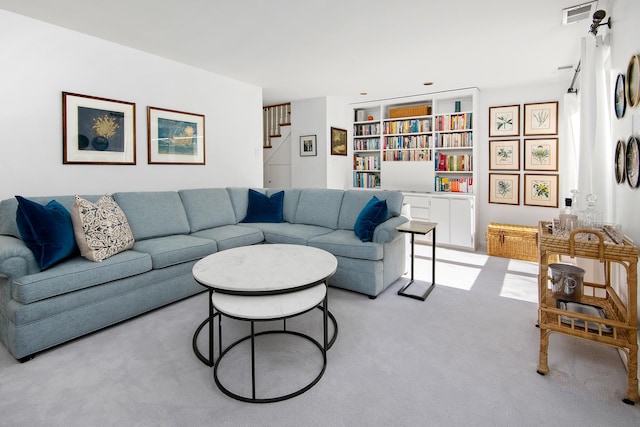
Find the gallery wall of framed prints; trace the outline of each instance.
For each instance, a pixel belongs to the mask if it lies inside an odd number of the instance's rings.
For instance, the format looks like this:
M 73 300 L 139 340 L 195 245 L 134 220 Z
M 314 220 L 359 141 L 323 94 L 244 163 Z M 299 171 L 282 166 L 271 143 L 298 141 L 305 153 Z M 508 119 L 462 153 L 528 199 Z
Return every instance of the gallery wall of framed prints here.
M 558 207 L 558 195 L 559 183 L 558 164 L 559 141 L 558 134 L 558 101 L 549 101 L 514 105 L 489 107 L 489 203 L 515 205 L 522 203 L 527 206 Z

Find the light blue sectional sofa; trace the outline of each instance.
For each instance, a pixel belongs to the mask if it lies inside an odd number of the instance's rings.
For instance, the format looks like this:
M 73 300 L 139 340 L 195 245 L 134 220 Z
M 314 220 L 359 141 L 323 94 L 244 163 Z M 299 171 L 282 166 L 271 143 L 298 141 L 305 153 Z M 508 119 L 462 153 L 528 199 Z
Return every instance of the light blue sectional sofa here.
M 401 212 L 403 198 L 400 192 L 375 190 L 285 189 L 283 205 L 283 223 L 242 223 L 248 209 L 248 188 L 204 188 L 158 192 L 122 192 L 111 195 L 126 215 L 135 239 L 133 248 L 96 263 L 77 255 L 41 272 L 32 253 L 21 239 L 16 222 L 17 201 L 13 198 L 0 201 L 0 340 L 15 358 L 23 360 L 40 351 L 203 291 L 192 276 L 192 267 L 202 257 L 228 248 L 264 243 L 282 243 L 314 246 L 331 252 L 338 260 L 337 273 L 329 280 L 329 285 L 361 293 L 374 298 L 405 273 L 405 238 L 394 227 L 408 220 Z M 354 224 L 361 210 L 374 195 L 387 203 L 389 218 L 375 228 L 372 242 L 361 242 L 354 233 Z M 74 195 L 49 197 L 34 197 L 29 199 L 44 205 L 54 199 L 70 210 L 74 202 Z M 279 190 L 257 189 L 261 193 L 270 195 Z M 94 203 L 100 196 L 83 196 Z

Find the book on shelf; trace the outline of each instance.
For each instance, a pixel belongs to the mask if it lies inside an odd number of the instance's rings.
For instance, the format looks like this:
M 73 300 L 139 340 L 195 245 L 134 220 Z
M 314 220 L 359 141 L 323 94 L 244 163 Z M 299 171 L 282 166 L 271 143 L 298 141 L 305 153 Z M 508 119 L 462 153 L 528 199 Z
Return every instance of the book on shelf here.
M 354 177 L 353 186 L 361 188 L 373 188 L 380 187 L 380 178 L 379 174 L 375 173 L 367 172 L 355 172 Z
M 450 155 L 441 153 L 437 153 L 437 159 L 434 163 L 435 169 L 436 171 L 451 172 L 471 172 L 473 169 L 473 158 L 472 154 L 462 154 Z
M 448 192 L 469 193 L 473 193 L 473 177 L 465 177 L 455 178 L 436 176 L 434 179 L 434 192 Z
M 443 131 L 466 130 L 470 130 L 472 127 L 472 113 L 459 113 L 454 114 L 447 114 L 434 117 L 434 127 L 435 131 Z

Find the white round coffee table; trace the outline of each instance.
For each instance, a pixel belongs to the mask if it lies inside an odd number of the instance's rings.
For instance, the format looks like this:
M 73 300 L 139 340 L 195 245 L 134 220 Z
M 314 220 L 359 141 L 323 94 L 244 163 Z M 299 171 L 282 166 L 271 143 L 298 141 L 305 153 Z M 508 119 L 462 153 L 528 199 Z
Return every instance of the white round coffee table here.
M 198 326 L 193 338 L 193 348 L 196 355 L 202 362 L 212 367 L 215 381 L 220 390 L 231 397 L 244 401 L 261 403 L 278 401 L 290 398 L 305 392 L 318 382 L 326 369 L 326 353 L 336 339 L 338 330 L 335 318 L 329 311 L 326 280 L 334 274 L 337 268 L 337 260 L 333 255 L 323 250 L 307 246 L 279 244 L 265 244 L 230 249 L 207 256 L 194 265 L 193 274 L 196 281 L 209 289 L 209 317 Z M 254 343 L 255 337 L 267 334 L 286 334 L 298 336 L 311 342 L 321 351 L 324 365 L 318 375 L 304 387 L 282 396 L 258 398 L 255 391 L 255 362 Z M 219 381 L 218 368 L 223 357 L 231 350 L 245 340 L 251 340 L 252 382 L 252 396 L 244 396 L 232 392 Z M 222 328 L 219 320 L 218 327 L 219 357 L 214 359 L 214 318 L 224 316 L 249 321 L 251 325 L 251 334 L 236 341 L 222 350 Z M 323 310 L 323 346 L 305 333 L 286 330 L 286 319 L 309 311 L 317 308 Z M 209 324 L 209 358 L 204 357 L 197 347 L 197 338 L 205 324 Z M 277 320 L 283 319 L 283 329 L 254 333 L 254 322 Z M 330 317 L 334 327 L 333 337 L 328 341 L 327 324 Z

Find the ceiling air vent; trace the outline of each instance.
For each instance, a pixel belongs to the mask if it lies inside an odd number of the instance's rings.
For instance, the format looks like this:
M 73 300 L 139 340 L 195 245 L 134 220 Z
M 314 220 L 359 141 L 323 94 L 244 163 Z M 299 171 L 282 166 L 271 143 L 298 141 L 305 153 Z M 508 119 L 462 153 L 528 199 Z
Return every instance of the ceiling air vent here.
M 597 1 L 592 1 L 586 3 L 574 6 L 569 7 L 562 10 L 563 21 L 563 25 L 566 25 L 574 23 L 584 19 L 590 19 L 595 10 L 597 5 Z

